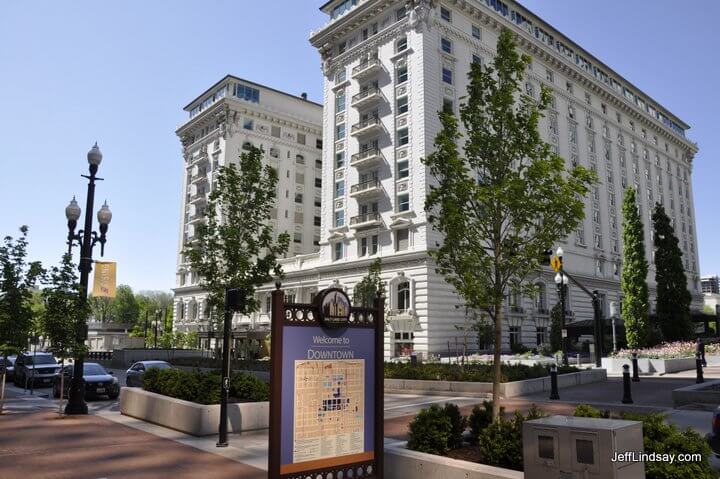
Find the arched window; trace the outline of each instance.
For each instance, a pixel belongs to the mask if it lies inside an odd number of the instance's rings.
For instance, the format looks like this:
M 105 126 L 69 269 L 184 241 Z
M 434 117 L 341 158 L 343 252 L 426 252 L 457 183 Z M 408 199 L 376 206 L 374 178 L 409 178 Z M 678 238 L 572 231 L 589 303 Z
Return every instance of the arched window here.
M 547 310 L 547 302 L 546 287 L 544 283 L 537 283 L 536 285 L 537 289 L 535 299 L 535 307 L 538 312 L 543 312 Z
M 197 303 L 194 301 L 192 301 L 189 306 L 189 315 L 191 320 L 196 320 L 198 311 L 197 310 Z
M 404 281 L 399 283 L 397 287 L 397 309 L 401 311 L 406 311 L 411 309 L 410 302 L 410 285 L 408 281 Z
M 178 312 L 179 320 L 184 320 L 185 318 L 185 312 L 184 303 L 180 302 L 179 304 L 178 302 Z

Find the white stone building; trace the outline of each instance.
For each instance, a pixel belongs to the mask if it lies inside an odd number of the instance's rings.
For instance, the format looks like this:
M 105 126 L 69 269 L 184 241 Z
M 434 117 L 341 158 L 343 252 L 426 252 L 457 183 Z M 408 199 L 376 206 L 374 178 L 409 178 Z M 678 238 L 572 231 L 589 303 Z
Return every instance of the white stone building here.
M 184 108 L 190 118 L 177 129 L 183 148 L 183 191 L 181 203 L 181 226 L 178 241 L 177 278 L 174 301 L 174 325 L 180 331 L 207 331 L 206 293 L 198 286 L 198 277 L 190 268 L 182 253 L 185 244 L 192 239 L 196 225 L 204 220 L 203 212 L 218 167 L 233 162 L 237 163 L 241 153 L 252 145 L 264 149 L 266 163 L 276 168 L 279 176 L 277 206 L 272 213 L 275 232 L 289 232 L 291 240 L 288 256 L 311 253 L 318 250 L 320 239 L 320 223 L 322 140 L 322 106 L 307 99 L 305 94 L 299 97 L 228 75 L 199 96 Z M 236 337 L 248 337 L 248 330 L 261 334 L 249 334 L 250 338 L 259 339 L 269 327 L 268 315 L 256 315 L 252 318 L 235 318 Z
M 554 89 L 554 105 L 540 124 L 544 137 L 567 162 L 596 168 L 600 181 L 587 200 L 585 219 L 576 232 L 563 243 L 566 269 L 592 290 L 600 290 L 607 316 L 610 302 L 620 300 L 622 193 L 627 186 L 638 188 L 645 228 L 647 259 L 652 263 L 650 212 L 656 201 L 663 203 L 672 219 L 682 248 L 695 310 L 701 306 L 691 173 L 697 146 L 684 136 L 689 126 L 592 55 L 516 2 L 495 0 L 331 0 L 320 9 L 329 15 L 329 22 L 311 34 L 311 43 L 320 50 L 324 75 L 324 116 L 323 189 L 320 251 L 283 260 L 286 290 L 295 301 L 309 301 L 317 290 L 338 282 L 350 292 L 376 257 L 383 258 L 383 279 L 389 287 L 389 326 L 385 354 L 441 354 L 452 351 L 465 315 L 460 299 L 436 272 L 427 252 L 439 239 L 428 228 L 423 207 L 430 180 L 421 159 L 431 152 L 440 124 L 437 113 L 446 104 L 456 110 L 466 90 L 470 62 L 491 60 L 501 27 L 509 28 L 518 35 L 519 47 L 533 58 L 525 89 L 536 98 L 542 84 Z M 511 341 L 533 346 L 547 338 L 549 309 L 558 299 L 552 273 L 548 269 L 532 280 L 542 286 L 538 298 L 508 297 L 508 323 L 503 342 L 506 348 Z M 571 284 L 567 309 L 572 320 L 592 319 L 591 300 Z M 654 296 L 654 268 L 647 279 Z

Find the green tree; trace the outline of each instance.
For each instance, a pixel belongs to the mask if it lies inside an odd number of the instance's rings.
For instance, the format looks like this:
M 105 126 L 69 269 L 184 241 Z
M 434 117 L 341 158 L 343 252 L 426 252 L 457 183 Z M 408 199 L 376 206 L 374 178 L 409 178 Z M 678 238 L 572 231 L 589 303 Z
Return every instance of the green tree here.
M 425 201 L 429 224 L 444 235 L 444 241 L 429 253 L 435 260 L 437 269 L 456 290 L 470 308 L 487 311 L 493 322 L 495 338 L 493 396 L 495 418 L 499 413 L 500 357 L 502 344 L 503 304 L 508 291 L 513 290 L 532 294 L 532 286 L 523 283 L 523 279 L 540 268 L 540 253 L 572 232 L 584 215 L 583 200 L 595 178 L 591 171 L 578 166 L 568 170 L 563 160 L 540 137 L 538 121 L 551 102 L 550 91 L 543 87 L 538 101 L 524 94 L 524 75 L 531 58 L 517 53 L 514 35 L 505 28 L 500 34 L 495 59 L 488 66 L 472 63 L 465 103 L 460 108 L 461 134 L 456 117 L 449 111 L 440 112 L 442 128 L 435 141 L 436 151 L 424 160 L 437 186 L 432 188 Z M 464 140 L 463 158 L 457 144 Z
M 260 307 L 254 293 L 256 288 L 283 274 L 277 260 L 287 251 L 289 244 L 289 233 L 281 233 L 276 238 L 271 223 L 271 211 L 276 203 L 277 171 L 269 165 L 262 166 L 263 150 L 253 147 L 250 151 L 242 154 L 239 159 L 239 164 L 232 163 L 219 167 L 214 188 L 210 194 L 206 210 L 206 222 L 198 225 L 195 238 L 185 245 L 185 253 L 189 258 L 192 269 L 198 273 L 202 285 L 209 293 L 208 300 L 211 318 L 217 323 L 223 318 L 225 288 L 240 288 L 245 291 L 247 299 L 243 313 L 255 312 Z
M 29 336 L 33 330 L 34 320 L 32 305 L 32 290 L 37 282 L 42 278 L 44 271 L 39 262 L 27 262 L 28 232 L 28 226 L 21 226 L 20 231 L 20 236 L 15 239 L 10 236 L 5 237 L 3 243 L 0 247 L 0 351 L 6 364 L 8 355 L 20 352 L 27 347 Z M 0 390 L 0 415 L 4 404 L 5 367 L 2 367 L 2 390 Z
M 47 338 L 51 345 L 51 349 L 56 356 L 61 358 L 61 366 L 64 366 L 64 359 L 75 356 L 79 352 L 85 352 L 87 348 L 84 343 L 78 339 L 80 330 L 84 326 L 90 310 L 89 303 L 80 299 L 80 288 L 76 271 L 71 254 L 64 254 L 61 261 L 60 265 L 52 268 L 49 273 L 49 285 L 42 291 L 45 307 L 41 319 L 41 329 L 43 336 Z M 64 392 L 64 376 L 60 375 L 61 381 L 60 390 Z M 60 409 L 62 412 L 62 399 L 61 399 Z
M 116 322 L 124 324 L 136 324 L 140 318 L 140 307 L 131 287 L 126 285 L 119 285 L 116 289 L 116 296 L 112 302 L 112 316 Z
M 384 294 L 384 284 L 380 278 L 380 274 L 382 270 L 381 258 L 377 258 L 369 267 L 367 275 L 359 282 L 355 286 L 353 290 L 353 302 L 355 306 L 368 307 L 372 307 L 374 303 L 375 298 L 378 293 Z
M 625 329 L 627 348 L 638 348 L 646 346 L 649 326 L 648 319 L 649 302 L 648 297 L 648 289 L 646 281 L 648 273 L 648 264 L 645 256 L 644 235 L 643 225 L 636 201 L 636 191 L 631 188 L 626 190 L 622 205 L 623 221 L 623 264 L 621 280 L 621 288 L 623 296 L 622 313 Z
M 662 205 L 658 203 L 655 207 L 652 218 L 654 233 L 655 260 L 657 291 L 656 310 L 658 325 L 664 339 L 668 341 L 674 341 L 688 338 L 692 336 L 693 330 L 690 313 L 691 295 L 687 288 L 687 280 L 682 260 L 682 253 L 678 245 L 679 243 L 669 218 Z
M 91 314 L 94 320 L 102 323 L 115 322 L 114 299 L 109 297 L 101 297 L 89 296 L 88 299 Z

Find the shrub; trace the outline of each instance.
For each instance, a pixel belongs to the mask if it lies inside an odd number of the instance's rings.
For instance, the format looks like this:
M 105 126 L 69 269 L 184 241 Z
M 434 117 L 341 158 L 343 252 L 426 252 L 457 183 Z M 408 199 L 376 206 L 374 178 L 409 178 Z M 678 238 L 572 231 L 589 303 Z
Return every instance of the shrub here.
M 471 437 L 473 443 L 477 445 L 480 433 L 492 422 L 492 415 L 493 401 L 483 401 L 482 406 L 478 405 L 475 405 L 472 411 L 468 421 L 470 429 Z M 505 408 L 501 406 L 500 409 L 500 416 L 504 416 Z
M 239 373 L 232 378 L 230 388 L 230 395 L 233 396 L 242 401 L 252 402 L 269 401 L 269 385 L 263 381 L 249 374 Z
M 463 434 L 467 426 L 467 418 L 462 415 L 458 406 L 452 403 L 446 403 L 444 407 L 444 412 L 450 421 L 451 427 L 450 448 L 456 448 L 461 446 L 463 441 Z
M 579 404 L 574 411 L 573 416 L 577 417 L 600 418 L 609 418 L 609 411 L 601 411 L 591 406 L 583 404 Z
M 451 420 L 446 413 L 444 408 L 437 405 L 433 405 L 428 408 L 422 409 L 409 425 L 409 439 L 407 445 L 409 449 L 432 454 L 441 455 L 445 455 L 450 450 L 452 442 L 453 428 Z
M 385 363 L 385 378 L 396 379 L 435 380 L 481 382 L 493 382 L 493 365 L 488 363 L 470 363 L 463 366 L 455 364 L 425 363 L 414 366 L 408 363 Z M 549 376 L 548 370 L 544 365 L 538 364 L 531 366 L 519 364 L 508 364 L 504 363 L 501 367 L 502 375 L 501 382 L 507 382 Z M 562 366 L 558 368 L 559 374 L 578 371 L 576 367 Z
M 523 423 L 527 420 L 537 419 L 547 415 L 533 405 L 528 412 L 527 417 L 517 410 L 511 419 L 506 419 L 501 416 L 480 432 L 478 445 L 482 463 L 489 465 L 523 471 L 523 454 L 522 433 Z

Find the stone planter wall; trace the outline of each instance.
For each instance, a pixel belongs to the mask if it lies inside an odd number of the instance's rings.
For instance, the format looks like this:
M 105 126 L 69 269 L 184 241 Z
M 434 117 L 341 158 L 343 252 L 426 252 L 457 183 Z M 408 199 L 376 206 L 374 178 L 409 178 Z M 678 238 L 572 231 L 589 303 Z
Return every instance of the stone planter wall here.
M 524 473 L 518 471 L 453 459 L 441 456 L 423 453 L 406 449 L 404 445 L 394 445 L 385 447 L 385 476 L 389 479 L 421 478 L 426 479 L 524 479 Z
M 714 407 L 720 404 L 720 389 L 708 389 L 709 386 L 718 385 L 720 381 L 708 381 L 708 382 L 687 386 L 680 388 L 674 389 L 672 393 L 673 407 L 677 407 L 690 404 L 712 404 Z
M 220 405 L 204 405 L 169 397 L 146 391 L 140 388 L 122 387 L 120 397 L 120 410 L 122 414 L 173 429 L 196 436 L 204 436 L 217 434 L 220 420 Z M 269 428 L 269 402 L 258 402 L 256 403 L 234 403 L 228 404 L 228 432 L 238 432 Z
M 385 392 L 392 393 L 411 393 L 437 395 L 459 394 L 469 396 L 487 397 L 492 394 L 492 383 L 477 382 L 444 381 L 422 380 L 384 379 Z M 546 391 L 550 391 L 550 376 L 500 384 L 500 393 L 502 397 L 508 398 Z M 592 369 L 578 372 L 558 375 L 558 387 L 563 388 L 588 383 L 605 381 L 608 373 L 603 369 Z
M 694 369 L 695 367 L 695 358 L 659 359 L 638 358 L 638 368 L 640 374 L 663 374 Z M 608 372 L 616 374 L 622 374 L 623 370 L 622 366 L 627 363 L 630 367 L 630 371 L 632 374 L 632 362 L 630 358 L 602 358 L 602 365 Z
M 114 350 L 111 363 L 112 368 L 124 369 L 129 367 L 136 362 L 144 360 L 161 360 L 170 362 L 174 358 L 201 358 L 209 353 L 200 350 L 182 349 L 123 349 L 121 350 Z

